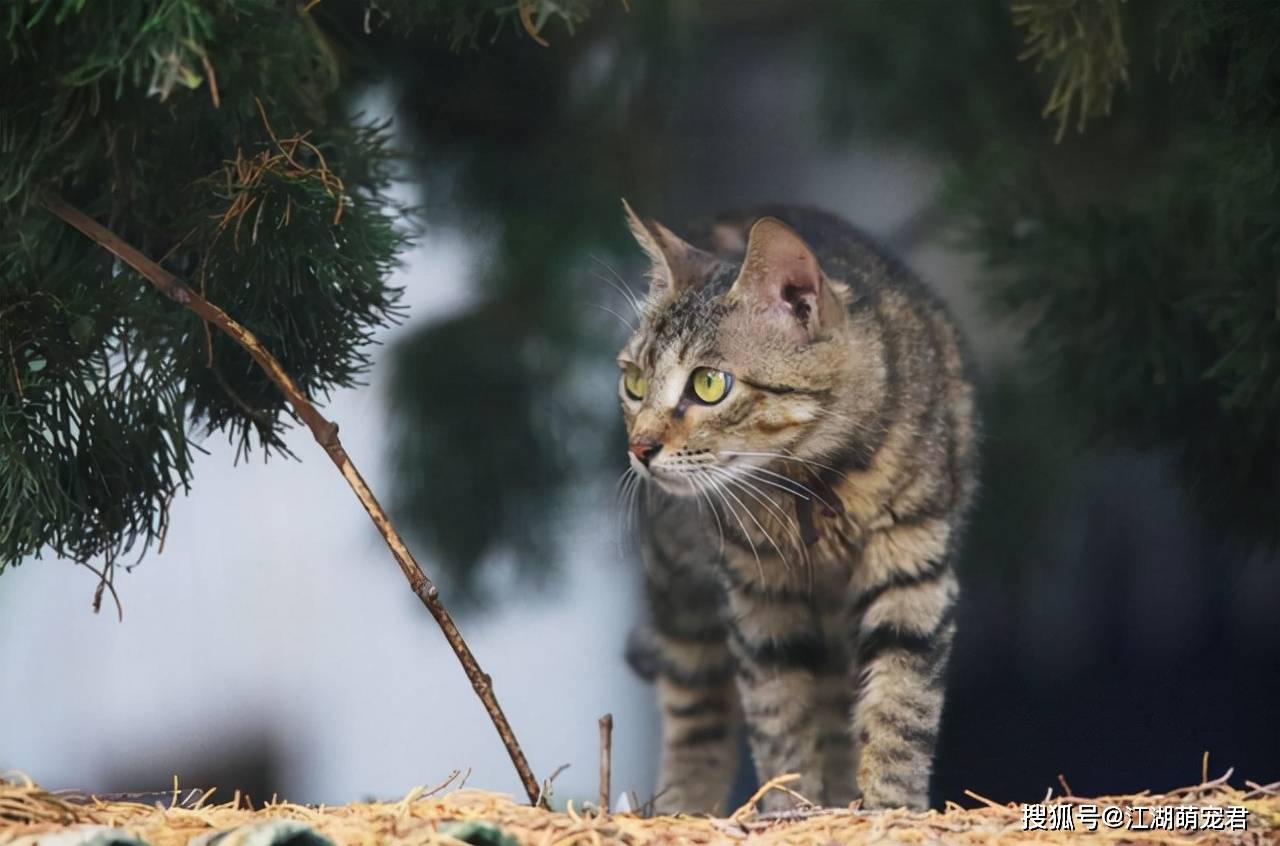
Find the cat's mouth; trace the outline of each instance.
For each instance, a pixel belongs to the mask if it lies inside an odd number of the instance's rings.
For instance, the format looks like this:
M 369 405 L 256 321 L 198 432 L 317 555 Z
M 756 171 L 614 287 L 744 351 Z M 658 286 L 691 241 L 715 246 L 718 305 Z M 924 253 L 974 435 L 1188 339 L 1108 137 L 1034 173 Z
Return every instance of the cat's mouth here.
M 630 461 L 633 471 L 641 478 L 656 485 L 665 492 L 680 496 L 695 496 L 698 492 L 698 485 L 694 479 L 695 471 L 680 467 L 675 468 L 658 465 L 646 465 L 632 456 Z
M 657 461 L 647 464 L 632 455 L 630 462 L 633 469 L 641 478 L 653 483 L 666 493 L 683 497 L 697 497 L 715 488 L 715 480 L 724 462 L 719 461 L 710 453 L 690 453 L 680 450 L 667 461 Z

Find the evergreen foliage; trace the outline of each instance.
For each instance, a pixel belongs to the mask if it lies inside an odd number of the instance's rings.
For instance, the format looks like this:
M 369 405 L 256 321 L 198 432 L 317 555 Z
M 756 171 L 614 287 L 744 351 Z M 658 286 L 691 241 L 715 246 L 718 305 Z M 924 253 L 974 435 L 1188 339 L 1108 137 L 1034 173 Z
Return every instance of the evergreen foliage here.
M 86 563 L 161 537 L 168 500 L 191 484 L 192 428 L 228 436 L 244 454 L 280 452 L 289 413 L 248 357 L 41 208 L 45 192 L 58 192 L 202 291 L 253 330 L 311 395 L 358 381 L 370 332 L 397 317 L 396 294 L 384 281 L 407 237 L 386 190 L 394 165 L 383 129 L 351 114 L 352 92 L 369 81 L 406 80 L 399 105 L 432 186 L 449 183 L 454 221 L 499 233 L 476 282 L 474 310 L 411 333 L 392 359 L 396 511 L 465 589 L 493 554 L 516 549 L 532 574 L 554 559 L 555 511 L 615 433 L 579 384 L 587 362 L 601 361 L 604 317 L 575 286 L 588 254 L 626 246 L 615 216 L 618 193 L 655 206 L 669 119 L 683 108 L 684 77 L 717 57 L 716 14 L 737 26 L 758 13 L 729 2 L 687 7 L 584 0 L 330 0 L 0 0 L 0 567 L 46 551 Z M 786 21 L 822 61 L 821 100 L 833 138 L 868 130 L 924 148 L 950 164 L 947 204 L 963 243 L 985 261 L 991 305 L 1026 329 L 1027 362 L 1039 397 L 1052 397 L 1096 439 L 1175 454 L 1184 484 L 1215 523 L 1245 542 L 1273 536 L 1280 478 L 1280 286 L 1276 285 L 1280 7 L 1265 0 L 981 0 L 940 4 L 782 3 L 764 26 Z M 509 36 L 515 47 L 478 50 Z M 484 384 L 487 410 L 472 404 Z
M 43 192 L 58 192 L 233 313 L 271 348 L 305 391 L 315 394 L 354 382 L 369 361 L 362 349 L 372 329 L 394 318 L 397 293 L 384 280 L 406 238 L 385 195 L 391 156 L 380 130 L 346 114 L 339 96 L 339 65 L 331 36 L 302 8 L 263 0 L 119 0 L 10 0 L 0 7 L 4 83 L 0 115 L 0 568 L 45 550 L 83 562 L 104 554 L 109 568 L 121 552 L 161 537 L 168 501 L 191 482 L 190 425 L 225 433 L 243 450 L 280 451 L 285 402 L 243 351 L 155 292 L 102 249 L 48 214 L 40 205 Z
M 384 0 L 378 3 L 370 3 L 363 8 L 363 28 L 368 32 L 386 25 L 401 34 L 417 29 L 425 29 L 446 34 L 449 46 L 455 51 L 479 46 L 483 40 L 495 41 L 508 30 L 520 29 L 544 46 L 561 31 L 566 35 L 573 35 L 577 27 L 584 23 L 602 0 Z
M 850 91 L 878 86 L 878 98 L 857 103 L 863 128 L 914 137 L 952 162 L 947 198 L 962 244 L 980 257 L 988 271 L 987 289 L 994 309 L 1023 325 L 1030 369 L 1095 441 L 1165 451 L 1175 457 L 1182 484 L 1210 522 L 1243 544 L 1276 541 L 1280 486 L 1280 169 L 1280 53 L 1280 5 L 1268 2 L 1048 0 L 1015 4 L 1012 16 L 1002 3 L 967 4 L 963 26 L 946 15 L 934 23 L 904 11 L 883 15 L 851 3 L 834 33 L 835 40 L 881 39 L 902 46 L 898 55 L 881 49 L 876 69 L 845 61 L 858 82 L 841 81 Z M 926 83 L 958 68 L 969 68 L 950 89 L 955 98 L 946 109 L 930 109 Z M 1041 88 L 1036 93 L 1017 55 L 1036 62 Z M 1032 95 L 1057 128 L 1029 120 Z M 1062 133 L 1073 113 L 1081 129 L 1082 135 Z M 1006 59 L 991 60 L 990 45 L 1000 45 Z M 886 26 L 902 38 L 884 38 Z M 930 56 L 928 44 L 946 45 Z
M 554 40 L 549 50 L 525 42 L 506 49 L 449 53 L 388 37 L 377 45 L 380 66 L 399 79 L 425 64 L 433 68 L 432 83 L 406 89 L 399 103 L 404 127 L 431 159 L 420 163 L 428 186 L 449 185 L 448 207 L 431 206 L 432 219 L 482 234 L 484 260 L 473 272 L 473 306 L 463 313 L 415 327 L 391 349 L 389 451 L 396 456 L 391 501 L 394 517 L 415 539 L 437 554 L 454 606 L 479 605 L 494 565 L 510 564 L 515 575 L 536 585 L 556 573 L 566 526 L 563 516 L 591 486 L 607 485 L 623 446 L 611 398 L 618 323 L 602 306 L 628 313 L 609 287 L 635 251 L 620 218 L 619 195 L 635 173 L 655 173 L 640 127 L 655 128 L 651 108 L 679 84 L 679 63 L 647 64 L 666 36 L 663 9 L 637 3 L 628 15 L 618 3 L 611 21 L 602 13 L 572 40 Z M 580 85 L 585 54 L 603 41 L 617 54 L 592 89 Z
M 1039 0 L 1030 3 L 1013 4 L 1013 23 L 1024 31 L 1025 47 L 1018 58 L 1037 60 L 1037 72 L 1052 63 L 1057 66 L 1055 81 L 1043 110 L 1043 115 L 1056 117 L 1059 123 L 1056 139 L 1061 140 L 1074 110 L 1077 116 L 1077 128 L 1083 132 L 1087 118 L 1109 114 L 1115 86 L 1127 80 L 1128 55 L 1122 31 L 1121 16 L 1122 0 Z
M 42 197 L 59 193 L 226 309 L 260 338 L 305 392 L 315 397 L 356 382 L 369 363 L 365 347 L 372 331 L 398 318 L 398 292 L 385 281 L 407 239 L 406 212 L 385 195 L 394 165 L 384 129 L 351 114 L 352 71 L 371 58 L 370 43 L 412 34 L 463 49 L 509 30 L 536 40 L 571 34 L 598 0 L 384 0 L 380 2 L 276 2 L 269 0 L 2 0 L 0 9 L 0 347 L 0 569 L 46 551 L 87 564 L 101 555 L 106 583 L 120 553 L 163 537 L 169 500 L 191 483 L 192 427 L 230 437 L 240 455 L 286 451 L 281 435 L 291 416 L 282 396 L 238 346 L 146 287 L 136 274 L 44 210 Z

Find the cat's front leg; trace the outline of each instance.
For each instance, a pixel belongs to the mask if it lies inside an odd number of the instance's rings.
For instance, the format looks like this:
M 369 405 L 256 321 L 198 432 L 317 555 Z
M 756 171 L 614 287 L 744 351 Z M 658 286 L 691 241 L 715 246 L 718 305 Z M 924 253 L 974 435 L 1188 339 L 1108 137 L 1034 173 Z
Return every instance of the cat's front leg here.
M 735 658 L 738 687 L 758 779 L 761 783 L 783 774 L 799 774 L 799 779 L 786 787 L 816 804 L 824 799 L 821 722 L 818 718 L 818 679 L 836 670 L 814 614 L 809 591 L 780 585 L 769 586 L 752 579 L 729 589 L 729 642 Z M 764 810 L 778 810 L 796 805 L 796 799 L 784 791 L 771 791 L 760 802 Z M 755 567 L 753 561 L 742 565 Z
M 870 534 L 862 561 L 854 575 L 852 616 L 856 685 L 852 732 L 857 749 L 857 781 L 866 808 L 906 807 L 921 808 L 928 806 L 928 789 L 943 703 L 944 671 L 955 629 L 951 613 L 959 589 L 951 566 L 950 525 L 941 519 L 896 524 Z
M 723 814 L 730 784 L 736 771 L 740 739 L 738 734 L 739 720 L 738 695 L 731 677 L 711 678 L 694 674 L 683 678 L 670 674 L 657 680 L 658 701 L 662 714 L 662 749 L 658 787 L 655 797 L 655 810 L 662 814 L 685 813 Z

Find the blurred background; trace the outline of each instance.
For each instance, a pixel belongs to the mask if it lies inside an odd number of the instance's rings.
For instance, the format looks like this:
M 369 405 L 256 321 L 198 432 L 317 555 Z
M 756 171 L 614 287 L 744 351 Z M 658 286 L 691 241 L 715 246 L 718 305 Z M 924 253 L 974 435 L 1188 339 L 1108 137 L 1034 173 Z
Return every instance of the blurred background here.
M 643 266 L 621 220 L 620 197 L 683 234 L 715 214 L 778 201 L 827 207 L 879 238 L 940 292 L 966 330 L 976 358 L 985 421 L 983 487 L 960 569 L 964 593 L 935 782 L 935 799 L 959 800 L 967 788 L 1002 801 L 1039 799 L 1061 772 L 1080 795 L 1164 789 L 1196 781 L 1207 749 L 1211 768 L 1266 783 L 1280 778 L 1280 562 L 1276 554 L 1280 342 L 1276 184 L 1276 15 L 1206 17 L 1203 3 L 1130 1 L 1088 32 L 1123 34 L 1094 46 L 1115 90 L 1076 90 L 1075 109 L 1051 108 L 1064 65 L 1019 58 L 1035 31 L 1052 41 L 1054 21 L 1020 21 L 1005 2 L 630 2 L 546 20 L 542 47 L 510 21 L 466 33 L 391 34 L 377 5 L 333 3 L 329 24 L 351 70 L 349 108 L 388 118 L 402 159 L 396 197 L 421 209 L 423 232 L 396 274 L 408 319 L 380 332 L 368 386 L 335 392 L 326 406 L 352 456 L 407 532 L 486 669 L 539 778 L 568 763 L 554 784 L 558 799 L 594 796 L 598 715 L 615 714 L 615 789 L 652 793 L 658 729 L 650 692 L 621 661 L 627 630 L 640 613 L 637 564 L 620 532 L 613 484 L 625 466 L 612 356 L 627 333 L 618 283 L 640 290 Z M 236 450 L 217 437 L 205 443 L 191 494 L 175 502 L 164 549 L 118 580 L 125 620 L 88 610 L 97 579 L 55 559 L 13 569 L 0 580 L 0 768 L 20 768 L 48 786 L 124 792 L 182 784 L 324 803 L 398 794 L 464 769 L 475 787 L 521 792 L 504 752 L 439 632 L 409 591 L 361 509 L 303 430 L 286 437 L 300 460 L 232 465 Z

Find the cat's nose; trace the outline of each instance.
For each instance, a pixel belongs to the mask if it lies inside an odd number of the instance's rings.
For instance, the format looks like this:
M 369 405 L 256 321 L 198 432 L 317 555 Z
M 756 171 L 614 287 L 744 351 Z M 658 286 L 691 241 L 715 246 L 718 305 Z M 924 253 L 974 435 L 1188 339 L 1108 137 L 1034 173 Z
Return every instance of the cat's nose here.
M 629 451 L 634 455 L 647 467 L 651 461 L 658 453 L 662 448 L 662 443 L 650 440 L 641 440 L 633 442 L 629 445 Z

